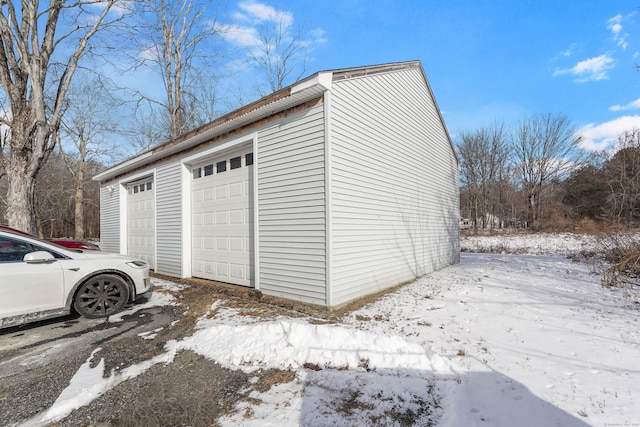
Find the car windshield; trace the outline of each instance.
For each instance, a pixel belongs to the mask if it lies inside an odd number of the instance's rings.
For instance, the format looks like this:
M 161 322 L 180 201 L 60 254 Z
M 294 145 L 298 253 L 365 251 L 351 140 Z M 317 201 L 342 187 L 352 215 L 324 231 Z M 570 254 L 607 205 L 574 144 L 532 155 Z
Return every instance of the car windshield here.
M 83 253 L 84 251 L 78 248 L 73 248 L 66 246 L 61 245 L 53 241 L 49 240 L 40 239 L 36 237 L 31 237 L 40 241 L 56 247 L 61 248 L 67 251 L 77 253 Z
M 0 231 L 11 233 L 17 236 L 24 237 L 25 236 L 43 243 L 45 243 L 64 250 L 76 253 L 83 253 L 84 251 L 80 249 L 76 248 L 71 248 L 61 245 L 49 240 L 41 239 L 28 233 L 18 230 L 5 226 L 0 225 Z
M 80 249 L 76 248 L 72 248 L 64 246 L 63 246 L 52 241 L 48 240 L 41 239 L 33 236 L 29 236 L 33 239 L 35 239 L 40 242 L 45 243 L 64 250 L 70 252 L 79 253 L 83 253 L 84 251 Z
M 44 251 L 50 253 L 55 259 L 64 259 L 69 257 L 48 247 L 39 245 L 31 241 L 26 241 L 25 236 L 21 236 L 16 233 L 7 233 L 0 236 L 0 262 L 14 262 L 23 260 L 24 256 L 29 253 L 40 251 Z

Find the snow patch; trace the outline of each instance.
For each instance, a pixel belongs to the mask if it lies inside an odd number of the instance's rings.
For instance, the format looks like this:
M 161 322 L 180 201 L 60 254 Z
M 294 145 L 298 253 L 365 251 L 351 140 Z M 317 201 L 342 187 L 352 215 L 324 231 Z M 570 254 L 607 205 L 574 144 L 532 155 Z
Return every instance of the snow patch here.
M 410 342 L 399 336 L 374 334 L 355 329 L 334 325 L 312 325 L 303 321 L 281 320 L 251 325 L 219 325 L 215 319 L 201 321 L 199 331 L 179 343 L 179 348 L 191 350 L 225 365 L 234 367 L 259 368 L 298 369 L 308 363 L 323 368 L 352 369 L 393 369 L 397 368 L 419 370 L 445 374 L 451 374 L 450 364 L 442 358 L 430 352 L 420 345 Z

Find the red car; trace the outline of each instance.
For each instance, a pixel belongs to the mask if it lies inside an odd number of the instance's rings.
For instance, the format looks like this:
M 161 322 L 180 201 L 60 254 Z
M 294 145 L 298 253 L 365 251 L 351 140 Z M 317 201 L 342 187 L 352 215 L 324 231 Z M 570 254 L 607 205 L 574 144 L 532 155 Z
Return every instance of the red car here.
M 75 240 L 67 239 L 44 239 L 49 242 L 71 249 L 90 250 L 94 250 L 98 251 L 100 250 L 99 246 L 91 242 Z M 34 237 L 29 234 L 25 232 L 6 226 L 0 225 L 0 230 L 7 231 L 27 236 Z

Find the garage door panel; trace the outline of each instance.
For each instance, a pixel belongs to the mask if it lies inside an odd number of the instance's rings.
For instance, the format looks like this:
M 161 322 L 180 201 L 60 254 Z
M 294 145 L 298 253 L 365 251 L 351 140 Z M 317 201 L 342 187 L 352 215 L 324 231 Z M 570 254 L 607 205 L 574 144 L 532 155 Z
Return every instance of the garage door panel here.
M 216 248 L 214 248 L 218 251 L 228 251 L 229 247 L 228 242 L 228 238 L 226 237 L 217 237 L 216 240 Z M 219 254 L 220 257 L 223 254 Z
M 229 250 L 235 252 L 243 252 L 245 251 L 244 238 L 240 237 L 232 237 L 230 240 L 230 245 Z
M 225 225 L 229 223 L 229 211 L 217 211 L 216 214 L 216 219 L 215 224 L 220 225 Z
M 245 224 L 244 217 L 244 210 L 230 210 L 229 213 L 229 223 L 232 224 Z
M 192 167 L 192 215 L 194 219 L 192 223 L 193 242 L 192 253 L 192 276 L 199 277 L 247 286 L 251 286 L 251 266 L 252 254 L 251 223 L 252 211 L 250 207 L 251 193 L 250 179 L 252 166 L 245 164 L 245 155 L 251 149 L 244 149 L 202 161 Z M 208 240 L 214 244 L 197 246 L 197 239 Z M 210 194 L 210 197 L 197 198 L 198 193 Z M 198 173 L 198 169 L 211 172 L 207 175 Z M 197 221 L 198 215 L 208 217 L 202 221 Z M 242 155 L 242 161 L 240 165 L 236 159 Z
M 240 264 L 231 264 L 230 267 L 230 276 L 237 279 L 241 280 L 244 279 L 245 271 L 245 266 Z
M 150 268 L 155 269 L 155 192 L 152 178 L 127 185 L 128 190 L 127 193 L 127 253 L 132 256 L 144 260 L 149 264 Z
M 207 237 L 203 239 L 203 242 L 202 249 L 207 250 L 215 249 L 214 239 L 210 237 Z
M 235 198 L 242 197 L 246 196 L 244 189 L 245 183 L 243 182 L 237 182 L 235 183 L 229 184 L 229 189 L 228 193 L 230 198 Z
M 229 276 L 228 271 L 228 263 L 220 262 L 216 262 L 217 269 L 216 274 L 219 276 L 223 277 L 227 277 Z
M 210 212 L 208 212 L 203 214 L 203 218 L 202 223 L 204 225 L 212 225 L 215 223 L 214 220 L 214 214 Z
M 225 199 L 229 196 L 227 196 L 228 189 L 227 185 L 221 185 L 216 187 L 216 193 L 215 191 L 216 199 L 219 200 Z

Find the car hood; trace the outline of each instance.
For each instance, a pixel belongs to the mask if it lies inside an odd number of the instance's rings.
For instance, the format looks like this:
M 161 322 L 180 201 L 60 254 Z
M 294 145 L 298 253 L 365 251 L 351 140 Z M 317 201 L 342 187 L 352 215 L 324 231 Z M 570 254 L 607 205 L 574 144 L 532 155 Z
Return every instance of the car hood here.
M 66 239 L 46 239 L 46 241 L 69 249 L 92 250 L 100 250 L 99 246 L 91 242 L 85 241 Z
M 142 260 L 126 255 L 97 251 L 83 251 L 81 252 L 72 252 L 71 258 L 76 259 L 98 259 L 102 260 L 109 259 L 119 260 L 123 262 L 142 261 Z

